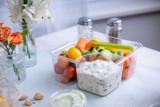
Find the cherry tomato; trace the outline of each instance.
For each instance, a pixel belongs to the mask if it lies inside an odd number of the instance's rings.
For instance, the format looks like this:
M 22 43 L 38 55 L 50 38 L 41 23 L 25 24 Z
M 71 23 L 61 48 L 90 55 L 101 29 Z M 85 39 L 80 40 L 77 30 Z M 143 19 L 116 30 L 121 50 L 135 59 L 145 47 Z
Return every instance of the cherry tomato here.
M 57 62 L 55 65 L 54 63 L 54 69 L 55 73 L 60 74 L 62 74 L 64 71 L 64 69 L 60 67 L 59 66 Z
M 74 47 L 73 47 L 69 49 L 67 55 L 70 59 L 76 60 L 78 58 L 82 56 L 82 55 L 79 49 L 78 49 Z
M 60 79 L 62 83 L 66 83 L 69 82 L 69 78 L 68 78 L 63 74 L 61 74 L 60 77 Z
M 74 77 L 76 74 L 76 69 L 72 66 L 68 66 L 64 71 L 64 75 L 69 78 L 69 79 Z
M 60 67 L 64 68 L 68 66 L 69 62 L 65 59 L 64 58 L 64 57 L 67 58 L 67 55 L 65 54 L 60 54 L 58 59 L 57 62 Z

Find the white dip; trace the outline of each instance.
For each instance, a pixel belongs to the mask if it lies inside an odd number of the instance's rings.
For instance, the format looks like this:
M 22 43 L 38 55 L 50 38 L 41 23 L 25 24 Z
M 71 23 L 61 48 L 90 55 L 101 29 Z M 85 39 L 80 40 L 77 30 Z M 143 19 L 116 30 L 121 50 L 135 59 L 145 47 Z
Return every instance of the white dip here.
M 81 92 L 76 90 L 72 90 L 70 91 L 60 92 L 55 95 L 51 100 L 51 103 L 52 107 L 84 107 L 86 103 L 86 99 L 85 95 Z
M 122 70 L 122 66 L 118 65 L 117 66 L 114 62 L 110 61 L 96 60 L 97 61 L 89 62 L 85 62 L 81 63 L 77 69 L 78 84 L 79 88 L 84 90 L 101 96 L 105 96 L 106 95 L 112 91 L 116 88 L 118 87 L 121 82 Z M 110 67 L 113 66 L 115 67 Z M 113 69 L 110 69 L 111 68 Z

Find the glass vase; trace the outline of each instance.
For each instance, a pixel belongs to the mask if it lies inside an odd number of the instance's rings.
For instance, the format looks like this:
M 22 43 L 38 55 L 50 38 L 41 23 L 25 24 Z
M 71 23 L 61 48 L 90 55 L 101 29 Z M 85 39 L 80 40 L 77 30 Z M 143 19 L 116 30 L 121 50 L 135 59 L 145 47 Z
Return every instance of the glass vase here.
M 21 83 L 26 79 L 25 64 L 23 55 L 19 54 L 14 54 L 10 55 L 1 55 L 0 58 L 0 73 L 4 76 L 13 84 L 17 84 Z
M 11 84 L 1 73 L 0 75 L 0 107 L 18 107 L 18 101 L 19 93 L 17 89 L 15 89 L 17 88 L 12 85 L 14 84 Z
M 23 36 L 24 41 L 22 45 L 20 45 L 20 49 L 23 54 L 25 58 L 25 65 L 28 69 L 28 67 L 32 67 L 32 66 L 36 65 L 36 59 L 37 61 L 36 54 L 36 48 L 35 39 L 36 33 L 35 33 L 33 25 L 30 25 L 26 23 L 21 23 L 23 24 L 20 24 L 19 28 L 21 28 L 17 31 L 20 31 Z

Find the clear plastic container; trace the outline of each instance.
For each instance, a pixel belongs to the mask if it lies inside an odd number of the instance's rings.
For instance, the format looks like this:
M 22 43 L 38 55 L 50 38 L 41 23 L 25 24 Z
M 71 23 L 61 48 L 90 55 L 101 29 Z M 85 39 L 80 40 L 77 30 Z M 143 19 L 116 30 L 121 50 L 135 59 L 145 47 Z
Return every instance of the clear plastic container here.
M 0 73 L 0 107 L 18 107 L 18 103 L 19 93 L 17 89 L 2 75 Z
M 121 82 L 122 72 L 123 66 L 123 62 L 122 57 L 115 54 L 111 54 L 107 55 L 108 53 L 102 55 L 99 53 L 91 53 L 93 54 L 88 54 L 83 56 L 76 60 L 79 60 L 76 65 L 77 69 L 77 73 L 78 85 L 79 88 L 86 91 L 97 95 L 104 96 L 108 94 L 117 88 Z M 111 57 L 112 55 L 112 59 Z
M 74 106 L 72 107 L 86 107 L 87 105 L 87 100 L 85 95 L 81 92 L 77 90 L 73 90 L 68 89 L 64 90 L 61 90 L 56 92 L 51 95 L 50 99 L 49 103 L 50 101 L 50 106 L 53 107 L 69 107 L 69 103 L 74 103 L 69 101 L 71 100 L 68 100 L 68 102 L 64 100 L 62 101 L 64 103 L 60 106 L 56 105 L 54 105 L 53 101 L 55 98 L 59 98 L 61 97 L 57 95 L 62 95 L 63 94 L 63 97 L 65 100 L 65 97 L 67 101 L 67 97 L 72 99 L 73 101 L 75 98 L 76 97 L 77 97 L 81 99 L 82 100 L 78 103 L 77 104 L 73 104 Z M 72 93 L 73 94 L 75 95 L 72 96 L 70 95 Z M 68 94 L 67 95 L 64 95 L 64 94 Z M 65 102 L 66 105 L 64 105 Z M 69 94 L 67 93 L 71 93 Z M 73 99 L 71 98 L 73 97 Z M 75 100 L 74 102 L 76 102 Z
M 142 45 L 141 43 L 131 41 L 127 40 L 121 39 L 121 44 L 124 45 L 132 46 L 134 49 L 134 51 L 133 52 L 128 54 L 124 57 L 123 56 L 122 60 L 124 63 L 123 71 L 122 76 L 123 79 L 127 79 L 128 78 L 132 75 L 135 70 L 136 62 L 136 53 L 141 49 Z M 64 44 L 62 44 L 62 45 L 51 50 L 51 52 L 53 63 L 53 68 L 54 68 L 56 67 L 54 67 L 57 62 L 59 58 L 63 60 L 64 61 L 68 61 L 70 66 L 73 66 L 76 71 L 76 65 L 75 67 L 76 61 L 62 56 L 60 58 L 59 56 L 62 52 L 63 49 L 65 49 L 70 46 L 76 45 L 77 41 L 76 39 L 75 41 L 70 43 Z M 69 79 L 69 80 L 65 78 L 61 78 L 64 76 L 62 76 L 64 72 L 64 70 L 68 67 L 64 67 L 61 71 L 63 72 L 56 73 L 55 69 L 54 70 L 56 78 L 56 80 L 63 82 L 61 83 L 66 83 L 75 81 L 76 80 L 76 76 L 75 74 L 74 78 Z M 107 36 L 107 40 L 105 35 L 101 35 L 101 34 L 96 37 L 95 35 L 95 37 L 101 40 L 105 41 L 109 43 L 109 42 L 111 38 L 114 39 L 119 40 L 118 38 L 108 37 Z M 126 61 L 129 60 L 128 62 Z

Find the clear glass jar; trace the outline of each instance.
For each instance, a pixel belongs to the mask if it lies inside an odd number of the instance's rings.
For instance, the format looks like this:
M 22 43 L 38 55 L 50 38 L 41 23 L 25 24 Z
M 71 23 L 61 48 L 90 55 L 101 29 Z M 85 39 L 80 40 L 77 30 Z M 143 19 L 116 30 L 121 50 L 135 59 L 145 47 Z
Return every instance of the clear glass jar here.
M 92 23 L 92 19 L 88 17 L 83 17 L 79 19 L 78 24 L 78 38 L 85 37 L 88 41 L 92 39 L 93 35 L 93 30 Z
M 36 31 L 35 33 L 33 25 L 25 24 L 21 23 L 23 24 L 19 24 L 19 30 L 17 30 L 19 33 L 20 31 L 23 36 L 24 41 L 23 44 L 20 45 L 20 51 L 24 54 L 25 58 L 25 66 L 27 67 L 31 67 L 35 65 L 36 65 L 37 60 L 36 55 L 36 45 L 35 41 Z
M 10 82 L 14 84 L 18 84 L 22 82 L 26 79 L 25 64 L 23 55 L 19 54 L 14 54 L 12 55 L 4 55 L 0 56 L 0 73 L 7 78 Z
M 1 74 L 0 75 L 0 107 L 18 107 L 18 101 L 19 93 L 17 89 Z
M 111 18 L 107 19 L 107 21 L 106 32 L 107 36 L 114 37 L 109 39 L 110 43 L 120 44 L 121 42 L 120 38 L 121 39 L 122 39 L 123 34 L 122 31 L 122 23 L 121 19 L 117 18 Z M 120 39 L 113 39 L 115 38 L 119 38 Z

